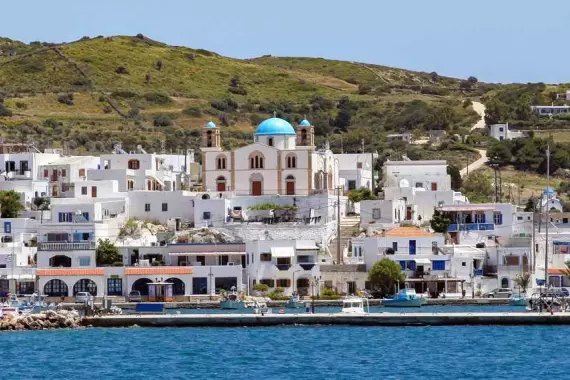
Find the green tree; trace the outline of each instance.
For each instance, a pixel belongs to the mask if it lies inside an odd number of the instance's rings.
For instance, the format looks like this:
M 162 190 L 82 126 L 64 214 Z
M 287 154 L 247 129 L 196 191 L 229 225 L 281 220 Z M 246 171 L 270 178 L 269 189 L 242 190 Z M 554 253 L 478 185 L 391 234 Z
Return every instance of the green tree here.
M 467 80 L 468 82 L 472 84 L 476 84 L 478 81 L 478 79 L 476 77 L 472 76 L 470 76 Z
M 490 101 L 485 103 L 486 108 L 485 111 L 485 121 L 486 125 L 490 125 L 497 124 L 503 121 L 507 121 L 509 118 L 509 109 L 506 104 L 499 100 L 494 99 Z
M 50 199 L 47 197 L 37 197 L 33 199 L 33 203 L 37 210 L 48 210 L 49 208 L 50 203 Z
M 15 218 L 18 216 L 18 212 L 24 209 L 24 206 L 20 202 L 20 194 L 13 190 L 4 190 L 0 192 L 0 210 L 1 214 L 0 217 L 5 218 Z
M 119 249 L 108 239 L 103 240 L 99 238 L 98 245 L 96 251 L 96 260 L 97 266 L 111 265 L 117 262 L 122 262 L 122 257 L 119 252 Z
M 491 145 L 487 151 L 487 156 L 489 157 L 490 161 L 495 162 L 501 165 L 505 165 L 510 163 L 513 158 L 512 154 L 507 142 L 503 141 L 504 142 L 498 142 Z
M 396 262 L 388 258 L 384 258 L 373 265 L 368 274 L 368 277 L 374 289 L 379 291 L 382 296 L 393 294 L 395 284 L 403 284 L 406 275 L 402 273 L 400 265 Z
M 440 81 L 440 77 L 437 72 L 431 72 L 430 75 L 432 83 L 435 84 Z
M 436 209 L 430 221 L 430 225 L 433 230 L 438 233 L 446 233 L 450 224 L 451 224 L 451 220 L 446 214 L 441 211 L 437 209 Z
M 527 212 L 533 212 L 536 210 L 537 202 L 536 198 L 534 197 L 529 197 L 527 200 L 524 211 Z
M 490 202 L 494 193 L 493 187 L 490 178 L 482 171 L 476 171 L 471 173 L 463 182 L 462 192 L 469 198 L 471 202 L 476 203 L 481 203 Z
M 531 282 L 531 274 L 528 272 L 524 272 L 526 273 L 521 273 L 515 276 L 514 280 L 515 284 L 521 288 L 521 293 L 525 293 Z
M 348 193 L 348 197 L 351 202 L 356 203 L 357 203 L 363 200 L 375 200 L 376 196 L 374 195 L 370 189 L 366 188 L 361 188 L 352 190 Z
M 451 188 L 456 191 L 460 190 L 462 186 L 462 180 L 461 176 L 460 171 L 456 166 L 452 165 L 448 165 L 447 170 L 447 174 L 449 174 L 451 179 Z

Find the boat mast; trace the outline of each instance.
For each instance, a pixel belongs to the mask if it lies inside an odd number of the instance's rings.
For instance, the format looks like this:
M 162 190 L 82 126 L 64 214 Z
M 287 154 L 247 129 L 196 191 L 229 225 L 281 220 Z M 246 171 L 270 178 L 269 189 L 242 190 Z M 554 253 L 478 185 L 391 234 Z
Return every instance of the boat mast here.
M 545 244 L 546 242 L 545 249 L 545 287 L 548 288 L 548 251 L 549 225 L 550 221 L 549 214 L 550 205 L 549 207 L 550 193 L 550 184 L 549 180 L 550 174 L 550 148 L 547 144 L 546 156 L 547 164 L 547 188 L 546 201 L 547 199 L 546 206 L 546 214 L 545 237 Z

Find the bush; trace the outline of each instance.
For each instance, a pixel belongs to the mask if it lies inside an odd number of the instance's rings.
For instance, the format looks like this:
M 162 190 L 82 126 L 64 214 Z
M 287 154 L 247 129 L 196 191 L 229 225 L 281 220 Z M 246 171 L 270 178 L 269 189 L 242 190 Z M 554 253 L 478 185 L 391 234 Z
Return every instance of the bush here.
M 88 79 L 84 78 L 79 78 L 72 81 L 72 85 L 77 86 L 89 86 L 91 83 Z
M 136 35 L 136 38 L 140 39 L 144 39 L 145 38 L 143 34 L 139 33 Z
M 166 115 L 156 115 L 153 121 L 153 125 L 157 127 L 163 127 L 170 126 L 173 124 L 170 116 Z
M 0 103 L 0 116 L 9 117 L 13 115 L 12 111 L 7 108 L 4 104 Z
M 124 266 L 124 263 L 119 261 L 115 262 L 114 263 L 113 261 L 112 266 L 116 267 L 120 267 Z
M 130 118 L 134 118 L 138 117 L 140 113 L 140 109 L 138 107 L 134 106 L 128 111 L 128 117 Z
M 187 57 L 190 61 L 194 62 L 195 60 L 195 55 L 192 53 L 188 53 L 184 55 L 186 56 L 186 59 Z
M 112 112 L 112 108 L 110 106 L 106 105 L 103 108 L 103 112 L 106 114 L 108 114 Z
M 265 284 L 258 283 L 256 284 L 255 284 L 253 288 L 255 291 L 262 292 L 267 292 L 269 290 L 269 286 Z
M 41 72 L 45 70 L 45 66 L 44 62 L 34 57 L 26 57 L 21 67 L 25 73 L 37 73 Z
M 247 91 L 245 88 L 241 87 L 228 87 L 228 91 L 234 94 L 241 95 L 247 95 Z
M 160 71 L 162 69 L 163 65 L 162 61 L 160 60 L 158 60 L 155 64 L 155 66 L 156 70 Z
M 341 298 L 341 297 L 337 292 L 332 289 L 326 288 L 324 288 L 321 293 L 320 295 L 320 299 L 331 300 L 333 300 Z
M 190 106 L 183 110 L 183 113 L 188 116 L 195 117 L 201 117 L 202 115 L 202 113 L 200 109 L 196 107 L 192 106 Z
M 116 91 L 111 93 L 111 96 L 115 98 L 118 98 L 129 99 L 137 97 L 137 95 L 135 92 L 123 90 L 121 91 Z
M 361 95 L 369 94 L 370 93 L 372 89 L 370 85 L 366 84 L 360 84 L 358 87 L 358 93 Z
M 116 68 L 115 72 L 119 74 L 129 74 L 129 70 L 125 67 L 124 66 L 120 66 Z
M 28 107 L 28 105 L 24 102 L 17 101 L 15 104 L 16 106 L 16 108 L 21 109 L 27 109 Z
M 73 93 L 65 93 L 67 94 L 62 94 L 57 97 L 58 102 L 64 104 L 68 105 L 72 105 L 75 103 L 73 102 L 74 98 Z
M 248 207 L 248 210 L 296 210 L 297 208 L 296 206 L 292 205 L 280 205 L 272 203 L 263 203 L 259 204 Z
M 237 110 L 238 106 L 237 102 L 231 98 L 227 98 L 227 99 L 218 100 L 214 100 L 210 103 L 213 108 L 223 112 L 228 111 L 233 111 Z
M 171 100 L 169 96 L 159 93 L 148 93 L 144 95 L 145 100 L 151 103 L 159 105 L 167 105 L 171 103 Z

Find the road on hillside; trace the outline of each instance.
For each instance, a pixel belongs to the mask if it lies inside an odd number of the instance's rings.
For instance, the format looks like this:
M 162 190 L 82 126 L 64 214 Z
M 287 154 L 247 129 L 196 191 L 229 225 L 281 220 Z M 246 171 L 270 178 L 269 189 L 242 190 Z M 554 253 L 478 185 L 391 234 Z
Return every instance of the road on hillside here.
M 485 164 L 488 160 L 487 154 L 486 150 L 478 149 L 478 153 L 480 154 L 480 158 L 474 162 L 469 164 L 468 166 L 460 170 L 460 174 L 462 178 L 466 176 L 467 176 L 469 170 L 469 173 L 474 171 L 478 169 Z
M 484 121 L 485 113 L 485 105 L 479 102 L 472 101 L 472 107 L 475 112 L 480 116 L 480 120 L 475 124 L 472 126 L 470 130 L 472 131 L 476 129 L 481 129 L 485 128 L 485 119 Z

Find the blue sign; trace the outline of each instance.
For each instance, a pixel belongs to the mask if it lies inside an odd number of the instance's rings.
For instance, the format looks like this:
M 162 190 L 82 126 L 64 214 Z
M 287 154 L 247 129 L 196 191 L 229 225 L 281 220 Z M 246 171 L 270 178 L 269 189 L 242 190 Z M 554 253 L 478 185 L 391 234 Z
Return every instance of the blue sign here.
M 4 233 L 11 233 L 11 222 L 7 221 L 5 221 L 4 224 Z

